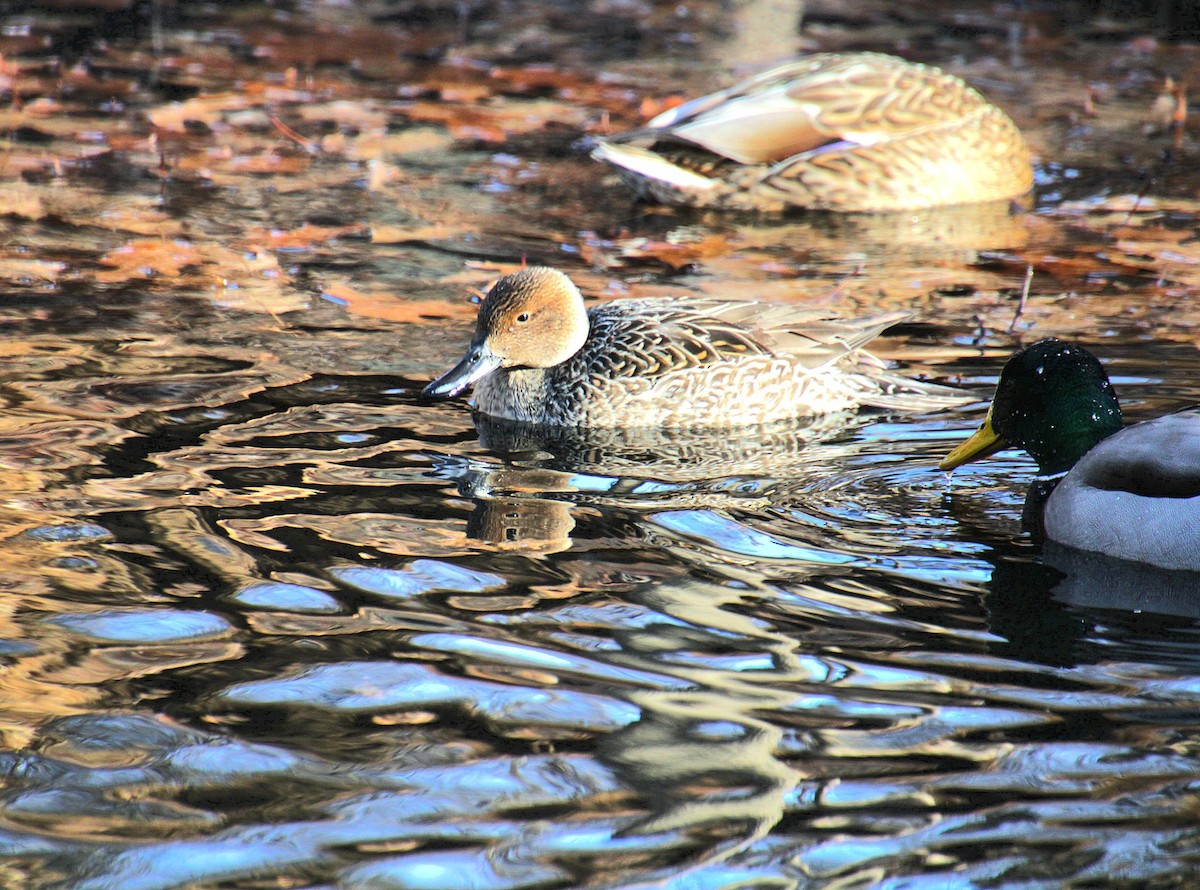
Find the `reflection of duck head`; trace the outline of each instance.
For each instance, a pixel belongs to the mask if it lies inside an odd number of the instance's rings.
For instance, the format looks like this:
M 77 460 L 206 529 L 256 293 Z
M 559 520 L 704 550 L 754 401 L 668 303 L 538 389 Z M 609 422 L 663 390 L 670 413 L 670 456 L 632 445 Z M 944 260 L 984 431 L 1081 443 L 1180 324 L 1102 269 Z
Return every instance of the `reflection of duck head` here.
M 467 522 L 467 536 L 491 545 L 497 550 L 522 552 L 528 555 L 544 555 L 569 549 L 571 543 L 570 534 L 576 523 L 571 513 L 572 503 L 544 496 L 549 492 L 571 491 L 569 479 L 552 470 L 517 468 L 471 460 L 448 462 L 440 468 L 439 474 L 455 480 L 459 493 L 474 500 L 474 508 Z
M 515 498 L 503 497 L 494 499 L 478 499 L 467 524 L 467 536 L 496 545 L 496 549 L 519 551 L 528 555 L 542 555 L 564 551 L 571 546 L 570 534 L 576 524 L 569 504 L 555 500 L 539 498 Z

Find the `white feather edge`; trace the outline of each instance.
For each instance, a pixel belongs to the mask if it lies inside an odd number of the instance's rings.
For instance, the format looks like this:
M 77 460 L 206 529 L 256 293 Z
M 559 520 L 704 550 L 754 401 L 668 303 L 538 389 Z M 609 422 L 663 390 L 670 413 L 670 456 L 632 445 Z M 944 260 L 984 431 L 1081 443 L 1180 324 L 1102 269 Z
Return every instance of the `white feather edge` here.
M 645 178 L 670 184 L 685 190 L 712 189 L 721 185 L 720 180 L 713 179 L 691 172 L 668 161 L 653 152 L 633 146 L 620 146 L 607 143 L 600 143 L 592 151 L 592 157 L 625 169 Z

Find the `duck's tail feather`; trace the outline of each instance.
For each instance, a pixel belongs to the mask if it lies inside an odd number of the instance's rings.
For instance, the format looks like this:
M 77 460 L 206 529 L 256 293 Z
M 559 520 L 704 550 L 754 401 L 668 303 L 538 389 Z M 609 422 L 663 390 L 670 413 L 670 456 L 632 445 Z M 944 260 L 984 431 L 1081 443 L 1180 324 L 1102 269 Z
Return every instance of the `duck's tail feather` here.
M 686 169 L 647 149 L 632 145 L 620 145 L 608 142 L 600 142 L 590 151 L 593 158 L 610 164 L 622 171 L 645 181 L 661 183 L 685 192 L 706 192 L 722 188 L 721 180 L 707 177 Z
M 864 406 L 890 410 L 917 412 L 930 412 L 959 408 L 979 401 L 977 396 L 952 387 L 913 379 L 888 373 L 874 377 L 872 389 L 861 396 L 860 403 Z

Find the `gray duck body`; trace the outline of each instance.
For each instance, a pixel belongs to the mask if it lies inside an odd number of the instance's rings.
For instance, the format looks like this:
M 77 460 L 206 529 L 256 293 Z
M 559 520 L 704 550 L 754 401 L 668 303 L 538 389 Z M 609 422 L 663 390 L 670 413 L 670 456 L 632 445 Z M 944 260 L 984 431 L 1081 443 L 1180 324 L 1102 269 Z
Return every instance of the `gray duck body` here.
M 585 312 L 581 296 L 567 277 L 553 270 L 534 267 L 497 281 L 481 308 L 475 339 L 461 363 L 426 389 L 427 395 L 452 395 L 474 383 L 474 408 L 493 417 L 542 425 L 592 427 L 735 427 L 827 413 L 865 405 L 904 410 L 938 409 L 964 401 L 956 391 L 889 373 L 882 362 L 860 348 L 885 328 L 908 317 L 904 312 L 848 322 L 791 306 L 702 299 L 672 298 L 625 300 L 598 305 Z
M 835 411 L 888 400 L 885 396 L 907 387 L 910 395 L 927 387 L 884 374 L 881 362 L 839 340 L 827 344 L 813 339 L 808 355 L 773 352 L 764 331 L 753 333 L 722 316 L 744 314 L 750 304 L 661 299 L 620 301 L 594 307 L 588 312 L 589 336 L 583 348 L 565 362 L 548 369 L 502 369 L 476 384 L 473 405 L 484 414 L 538 424 L 604 427 L 637 426 L 741 426 Z M 871 338 L 879 329 L 908 317 L 902 314 L 868 320 L 870 328 L 856 332 Z M 795 312 L 790 321 L 828 324 L 830 320 Z

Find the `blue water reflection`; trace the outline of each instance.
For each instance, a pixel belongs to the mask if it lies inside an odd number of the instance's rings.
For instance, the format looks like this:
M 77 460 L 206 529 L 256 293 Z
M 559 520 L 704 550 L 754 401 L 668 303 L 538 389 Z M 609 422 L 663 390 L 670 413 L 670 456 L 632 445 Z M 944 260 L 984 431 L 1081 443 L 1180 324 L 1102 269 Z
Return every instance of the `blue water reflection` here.
M 17 887 L 158 890 L 199 887 L 491 888 L 1000 887 L 1188 886 L 1195 881 L 1200 790 L 1200 581 L 1031 544 L 1019 523 L 1031 461 L 1013 451 L 945 477 L 936 461 L 977 423 L 1002 361 L 1021 341 L 1051 333 L 1083 338 L 1104 356 L 1132 420 L 1200 401 L 1196 306 L 1197 167 L 1186 127 L 1177 146 L 1145 125 L 1159 71 L 1193 66 L 1188 46 L 1141 40 L 1128 26 L 1037 37 L 999 55 L 1009 23 L 977 3 L 905 17 L 827 8 L 800 33 L 770 4 L 150 5 L 130 13 L 43 9 L 0 29 L 0 85 L 10 93 L 1 240 L 0 543 L 4 550 L 0 683 L 0 885 Z M 473 417 L 463 401 L 429 404 L 419 390 L 470 337 L 470 291 L 526 262 L 564 264 L 592 299 L 675 293 L 802 303 L 851 314 L 902 309 L 915 315 L 879 347 L 908 372 L 971 389 L 982 401 L 966 411 L 910 416 L 862 411 L 743 430 L 550 431 Z M 578 142 L 704 81 L 793 50 L 804 45 L 908 50 L 966 75 L 1019 115 L 1044 154 L 1032 207 L 959 208 L 886 217 L 732 217 L 640 205 L 588 161 Z M 1085 112 L 1082 84 L 1120 84 Z M 153 259 L 195 248 L 173 273 Z M 1036 270 L 1022 315 L 1016 311 L 1026 267 Z M 1179 161 L 1147 176 L 1170 146 Z

